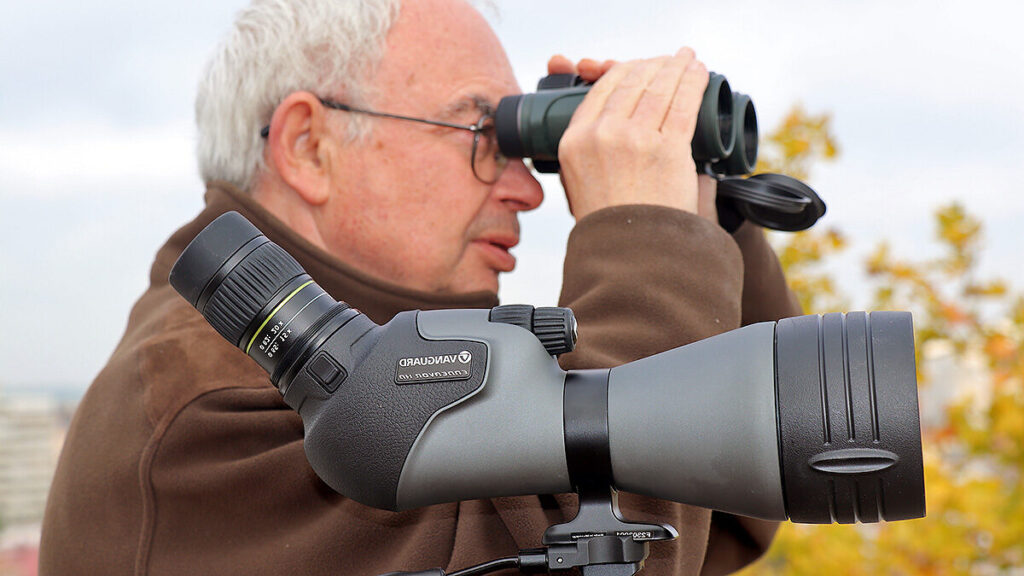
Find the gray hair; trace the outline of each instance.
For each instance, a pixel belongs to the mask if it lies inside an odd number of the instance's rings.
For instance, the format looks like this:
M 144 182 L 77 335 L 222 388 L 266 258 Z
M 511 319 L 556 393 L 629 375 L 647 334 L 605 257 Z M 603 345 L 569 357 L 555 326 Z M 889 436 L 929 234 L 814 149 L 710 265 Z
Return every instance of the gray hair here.
M 265 166 L 263 158 L 264 142 L 260 135 L 261 128 L 268 124 L 275 108 L 290 93 L 304 90 L 325 97 L 340 93 L 356 105 L 364 96 L 362 82 L 383 56 L 385 38 L 398 16 L 401 0 L 253 0 L 251 5 L 238 14 L 233 28 L 208 63 L 199 85 L 195 108 L 198 135 L 197 152 L 200 174 L 204 182 L 221 179 L 248 191 Z M 350 137 L 360 135 L 359 123 L 354 123 Z

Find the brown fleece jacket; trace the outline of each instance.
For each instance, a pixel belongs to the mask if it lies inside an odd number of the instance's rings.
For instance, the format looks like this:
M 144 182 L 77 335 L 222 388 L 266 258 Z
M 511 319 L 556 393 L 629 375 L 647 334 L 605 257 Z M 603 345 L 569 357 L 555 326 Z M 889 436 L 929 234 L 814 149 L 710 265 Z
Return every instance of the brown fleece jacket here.
M 310 244 L 248 197 L 227 185 L 215 184 L 208 189 L 206 210 L 174 234 L 156 256 L 149 288 L 133 308 L 124 337 L 82 401 L 72 423 L 48 501 L 41 544 L 40 573 L 45 576 L 229 574 L 374 575 L 390 571 L 443 567 L 450 571 L 539 545 L 544 529 L 575 514 L 574 495 L 512 497 L 438 505 L 397 513 L 368 508 L 332 491 L 317 478 L 304 458 L 302 421 L 283 401 L 264 371 L 218 335 L 166 282 L 170 267 L 188 242 L 221 212 L 238 210 L 293 256 L 329 294 L 356 307 L 380 324 L 406 309 L 481 308 L 498 304 L 492 292 L 449 296 L 415 292 L 368 277 Z M 799 312 L 760 230 L 746 225 L 732 236 L 700 217 L 660 206 L 624 206 L 599 211 L 580 221 L 570 236 L 560 305 L 573 307 L 580 325 L 578 350 L 561 358 L 564 369 L 610 367 L 739 327 L 741 323 L 775 319 Z M 755 559 L 769 544 L 776 525 L 623 493 L 619 502 L 627 519 L 670 522 L 681 535 L 670 543 L 655 543 L 643 574 L 655 576 L 730 572 Z

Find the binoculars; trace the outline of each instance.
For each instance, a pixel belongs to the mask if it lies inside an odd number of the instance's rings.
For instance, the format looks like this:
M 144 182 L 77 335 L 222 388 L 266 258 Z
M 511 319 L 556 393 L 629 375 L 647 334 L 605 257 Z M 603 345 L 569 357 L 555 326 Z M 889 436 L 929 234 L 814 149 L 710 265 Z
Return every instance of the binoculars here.
M 813 189 L 796 179 L 780 174 L 761 174 L 743 178 L 755 170 L 758 153 L 758 123 L 752 100 L 748 95 L 732 91 L 727 78 L 712 71 L 699 111 L 691 146 L 692 156 L 699 172 L 714 177 L 718 183 L 717 205 L 720 225 L 731 233 L 745 220 L 767 228 L 784 231 L 797 231 L 809 228 L 826 212 L 826 206 Z M 592 87 L 575 74 L 560 74 L 540 79 L 537 93 L 514 95 L 503 98 L 496 109 L 494 123 L 499 148 L 506 157 L 530 158 L 535 169 L 546 174 L 559 171 L 558 150 L 559 143 L 575 111 Z
M 541 172 L 558 172 L 558 144 L 568 125 L 574 112 L 592 87 L 578 76 L 570 74 L 549 75 L 539 81 L 537 93 L 508 96 L 500 101 L 495 114 L 495 126 L 499 148 L 505 156 L 531 158 L 536 169 Z M 755 109 L 749 95 L 732 91 L 728 81 L 723 75 L 712 72 L 703 97 L 691 146 L 693 158 L 698 166 L 709 164 L 715 173 L 725 175 L 743 175 L 753 173 L 756 164 L 758 148 L 758 127 Z

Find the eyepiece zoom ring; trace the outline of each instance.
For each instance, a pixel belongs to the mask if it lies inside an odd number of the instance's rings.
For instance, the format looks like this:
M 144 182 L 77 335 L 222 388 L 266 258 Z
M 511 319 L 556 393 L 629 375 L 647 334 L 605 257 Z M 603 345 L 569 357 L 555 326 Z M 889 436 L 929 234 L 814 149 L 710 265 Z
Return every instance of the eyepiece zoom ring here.
M 237 264 L 224 278 L 213 294 L 202 312 L 207 321 L 227 340 L 240 347 L 244 346 L 243 337 L 251 323 L 258 320 L 259 313 L 283 285 L 304 272 L 297 262 L 279 246 L 269 241 L 254 250 Z

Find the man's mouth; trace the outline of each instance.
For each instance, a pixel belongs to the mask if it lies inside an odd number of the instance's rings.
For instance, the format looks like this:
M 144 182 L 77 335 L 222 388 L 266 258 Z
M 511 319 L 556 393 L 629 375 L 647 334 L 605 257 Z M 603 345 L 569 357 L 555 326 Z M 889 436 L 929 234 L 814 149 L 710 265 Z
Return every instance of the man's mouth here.
M 481 248 L 488 265 L 495 270 L 503 272 L 509 272 L 513 270 L 516 263 L 516 258 L 508 251 L 513 247 L 518 244 L 519 239 L 515 236 L 492 235 L 475 240 L 473 243 Z

